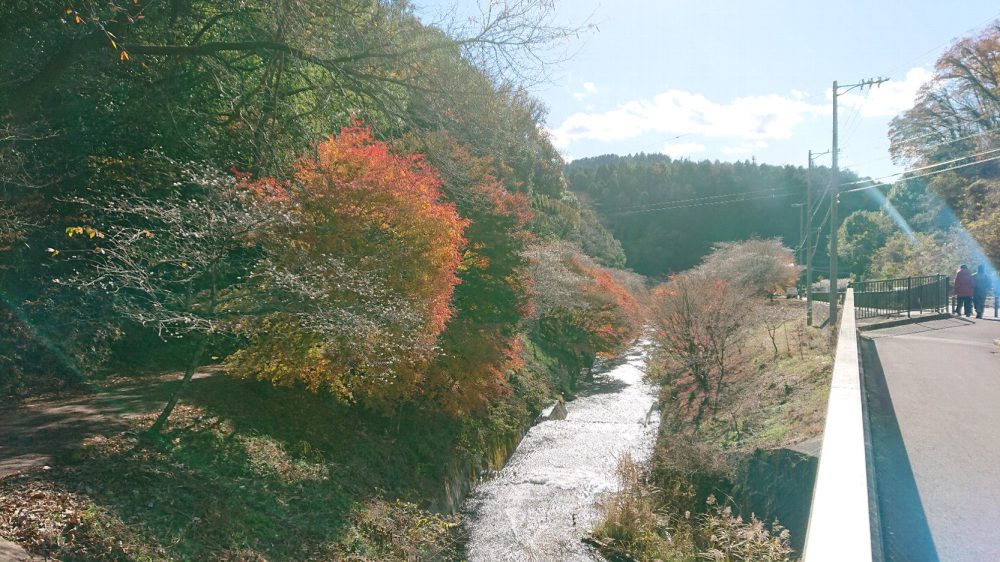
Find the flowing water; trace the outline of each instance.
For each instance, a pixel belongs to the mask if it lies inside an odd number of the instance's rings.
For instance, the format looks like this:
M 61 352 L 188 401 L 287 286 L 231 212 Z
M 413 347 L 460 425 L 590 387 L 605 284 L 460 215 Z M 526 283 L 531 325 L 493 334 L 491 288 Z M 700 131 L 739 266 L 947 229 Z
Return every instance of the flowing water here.
M 481 484 L 467 501 L 464 509 L 469 535 L 467 557 L 469 561 L 547 561 L 604 560 L 593 549 L 580 542 L 599 520 L 597 504 L 603 494 L 616 487 L 614 474 L 617 459 L 627 451 L 636 459 L 646 458 L 651 452 L 659 419 L 654 407 L 655 389 L 642 381 L 649 348 L 649 342 L 639 342 L 625 357 L 596 373 L 594 385 L 566 405 L 568 415 L 565 420 L 544 421 L 530 429 L 507 464 L 497 475 Z

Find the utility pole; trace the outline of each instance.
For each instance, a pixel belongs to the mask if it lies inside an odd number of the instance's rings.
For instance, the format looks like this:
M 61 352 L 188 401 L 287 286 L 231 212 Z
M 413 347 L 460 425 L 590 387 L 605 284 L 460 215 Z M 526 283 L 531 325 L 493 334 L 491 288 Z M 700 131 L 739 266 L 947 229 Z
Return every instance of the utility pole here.
M 805 261 L 806 255 L 805 251 L 804 218 L 806 205 L 806 202 L 796 203 L 791 204 L 791 207 L 800 209 L 799 234 L 798 249 L 796 250 L 795 261 L 800 264 Z
M 813 268 L 812 264 L 816 248 L 816 244 L 812 242 L 813 231 L 812 222 L 813 215 L 812 204 L 813 178 L 813 166 L 815 157 L 831 153 L 829 150 L 821 153 L 814 153 L 809 149 L 808 157 L 806 203 L 805 249 L 806 259 L 806 289 L 807 311 L 807 326 L 813 326 L 813 300 L 812 295 L 813 273 Z
M 832 160 L 831 179 L 830 241 L 829 271 L 830 290 L 829 295 L 829 323 L 832 334 L 836 334 L 837 330 L 839 287 L 837 255 L 837 230 L 839 195 L 838 140 L 838 116 L 837 112 L 838 82 L 834 80 L 832 90 L 832 111 L 833 119 L 831 156 Z
M 839 86 L 837 80 L 833 81 L 832 92 L 832 109 L 833 119 L 831 155 L 832 159 L 831 182 L 830 240 L 830 310 L 829 323 L 832 329 L 832 334 L 836 334 L 837 328 L 839 297 L 838 287 L 839 283 L 837 266 L 838 209 L 840 189 L 838 159 L 839 150 L 838 143 L 838 127 L 837 98 L 842 93 L 846 93 L 856 88 L 879 86 L 889 79 L 880 77 L 864 80 L 855 84 Z M 843 88 L 843 92 L 839 91 Z

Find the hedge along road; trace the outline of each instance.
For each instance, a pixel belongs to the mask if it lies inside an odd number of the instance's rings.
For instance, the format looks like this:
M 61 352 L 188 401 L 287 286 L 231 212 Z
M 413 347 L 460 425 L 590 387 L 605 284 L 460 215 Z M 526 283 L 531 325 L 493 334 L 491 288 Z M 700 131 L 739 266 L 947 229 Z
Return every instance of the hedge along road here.
M 505 467 L 496 475 L 479 486 L 464 506 L 469 536 L 467 556 L 470 561 L 536 561 L 550 560 L 573 561 L 605 560 L 581 541 L 599 520 L 598 503 L 602 495 L 616 488 L 615 470 L 618 459 L 627 452 L 637 459 L 645 459 L 652 451 L 659 419 L 654 407 L 656 400 L 655 388 L 643 382 L 649 348 L 649 341 L 641 341 L 632 348 L 621 361 L 612 364 L 594 375 L 594 384 L 567 405 L 567 419 L 545 421 L 530 429 Z

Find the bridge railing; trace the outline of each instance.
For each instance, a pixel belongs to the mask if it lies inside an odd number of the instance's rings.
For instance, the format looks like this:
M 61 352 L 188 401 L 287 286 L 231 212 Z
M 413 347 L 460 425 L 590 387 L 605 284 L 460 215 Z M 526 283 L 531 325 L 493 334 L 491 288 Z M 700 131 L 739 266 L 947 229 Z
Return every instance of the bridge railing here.
M 803 558 L 803 562 L 871 562 L 873 558 L 868 470 L 857 331 L 854 307 L 855 291 L 849 288 L 844 299 L 843 315 L 841 319 L 820 457 L 813 494 Z
M 947 312 L 949 308 L 950 278 L 944 275 L 931 275 L 881 280 L 855 281 L 851 284 L 855 294 L 855 311 L 857 319 L 862 319 L 906 314 L 909 318 L 913 312 L 931 311 L 936 312 Z

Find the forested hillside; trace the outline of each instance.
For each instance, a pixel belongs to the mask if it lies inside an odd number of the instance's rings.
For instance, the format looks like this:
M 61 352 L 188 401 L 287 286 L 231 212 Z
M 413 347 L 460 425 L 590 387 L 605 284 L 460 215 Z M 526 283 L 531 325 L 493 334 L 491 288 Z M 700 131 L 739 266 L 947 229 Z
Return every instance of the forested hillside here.
M 241 371 L 282 383 L 300 382 L 393 410 L 393 402 L 415 398 L 445 400 L 455 412 L 480 406 L 504 386 L 502 373 L 532 307 L 525 249 L 552 239 L 575 240 L 606 264 L 621 263 L 620 251 L 606 233 L 580 218 L 580 208 L 564 187 L 560 158 L 538 127 L 544 112 L 517 84 L 534 71 L 530 63 L 569 29 L 546 26 L 544 8 L 516 2 L 488 14 L 491 19 L 445 30 L 421 25 L 406 2 L 300 2 L 287 3 L 205 2 L 24 2 L 8 6 L 1 29 L 9 38 L 0 54 L 4 84 L 0 168 L 5 316 L 23 319 L 26 326 L 13 339 L 32 333 L 59 350 L 46 364 L 84 378 L 123 342 L 157 348 L 161 339 L 185 341 L 195 363 L 208 347 L 234 355 Z M 447 358 L 460 355 L 466 365 L 447 365 Z M 285 349 L 273 354 L 276 337 Z
M 566 168 L 571 190 L 595 209 L 602 222 L 623 245 L 629 267 L 642 274 L 658 276 L 691 268 L 710 252 L 715 242 L 744 240 L 755 236 L 762 238 L 779 237 L 792 249 L 801 249 L 800 230 L 804 221 L 797 206 L 806 202 L 807 172 L 806 168 L 739 162 L 732 163 L 680 160 L 657 154 L 641 154 L 630 156 L 609 155 L 572 161 Z M 829 168 L 819 167 L 813 170 L 814 228 L 827 224 L 829 205 Z M 865 197 L 857 197 L 845 202 L 840 213 L 877 208 L 877 204 Z M 824 228 L 821 232 L 815 259 L 819 262 L 827 258 L 827 237 Z M 841 175 L 845 182 L 856 178 L 848 172 Z
M 481 20 L 424 26 L 406 1 L 79 1 L 6 2 L 0 18 L 0 329 L 0 389 L 5 399 L 84 383 L 99 389 L 151 372 L 180 379 L 153 418 L 135 417 L 127 430 L 102 428 L 130 446 L 95 447 L 78 473 L 55 471 L 39 493 L 29 479 L 4 481 L 0 533 L 41 551 L 87 560 L 109 544 L 117 557 L 208 559 L 338 559 L 352 554 L 377 560 L 429 555 L 453 526 L 441 523 L 427 543 L 396 544 L 396 533 L 365 527 L 369 513 L 379 525 L 420 525 L 427 506 L 441 500 L 448 469 L 503 454 L 496 446 L 515 438 L 547 400 L 572 392 L 598 354 L 613 354 L 638 333 L 642 279 L 609 267 L 623 264 L 621 247 L 566 191 L 561 159 L 540 127 L 545 111 L 521 87 L 537 79 L 559 42 L 577 30 L 550 25 L 549 3 L 508 2 L 485 11 Z M 118 485 L 136 486 L 159 504 L 179 502 L 187 515 L 177 518 L 122 495 Z M 194 493 L 171 491 L 158 467 L 170 465 L 174 474 L 193 474 Z M 214 376 L 185 406 L 195 373 L 210 363 L 227 376 Z M 17 518 L 17 497 L 40 510 L 32 521 L 59 521 L 41 530 Z M 291 501 L 306 479 L 323 511 Z M 281 458 L 318 476 L 260 470 Z M 80 508 L 95 516 L 69 524 L 59 513 Z M 204 522 L 201 534 L 176 540 L 193 518 Z M 300 531 L 271 539 L 282 520 Z M 121 474 L 114 483 L 99 483 L 108 470 Z M 236 535 L 251 537 L 230 554 Z

